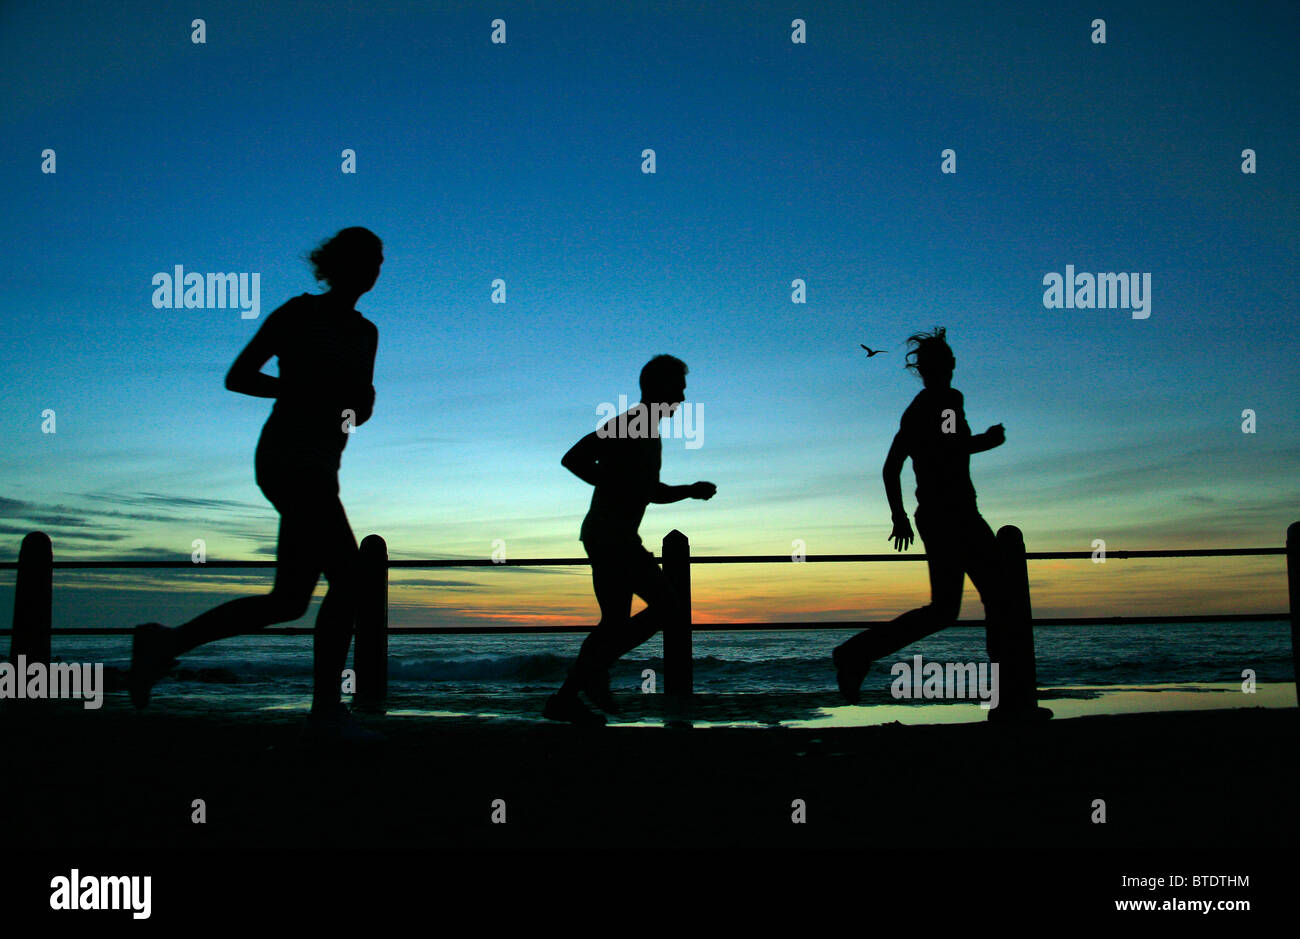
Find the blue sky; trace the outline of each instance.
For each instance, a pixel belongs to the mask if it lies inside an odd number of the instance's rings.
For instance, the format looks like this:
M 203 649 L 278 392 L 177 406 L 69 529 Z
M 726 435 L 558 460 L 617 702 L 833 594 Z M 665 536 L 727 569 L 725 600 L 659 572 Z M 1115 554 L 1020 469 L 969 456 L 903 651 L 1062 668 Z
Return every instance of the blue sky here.
M 702 408 L 702 447 L 665 440 L 664 480 L 717 482 L 715 500 L 650 508 L 642 532 L 648 545 L 678 526 L 699 553 L 784 553 L 800 538 L 812 553 L 883 551 L 890 522 L 879 471 L 902 410 L 921 385 L 901 368 L 908 333 L 946 325 L 973 430 L 1004 423 L 1007 445 L 972 459 L 974 481 L 990 524 L 1020 524 L 1032 550 L 1088 550 L 1094 537 L 1123 548 L 1277 545 L 1300 514 L 1296 270 L 1300 194 L 1291 167 L 1297 115 L 1296 9 L 1287 5 L 1129 4 L 1110 12 L 1093 4 L 913 4 L 876 12 L 852 4 L 641 5 L 579 4 L 204 4 L 208 43 L 192 45 L 186 5 L 0 3 L 0 65 L 5 252 L 0 258 L 0 297 L 8 316 L 0 379 L 6 447 L 0 458 L 0 556 L 13 559 L 23 531 L 48 530 L 61 558 L 185 557 L 198 537 L 214 559 L 273 555 L 276 516 L 253 483 L 252 452 L 270 403 L 224 391 L 223 374 L 258 325 L 232 310 L 154 310 L 151 276 L 168 270 L 261 272 L 262 314 L 315 285 L 302 255 L 341 227 L 365 224 L 386 242 L 381 280 L 357 305 L 379 328 L 375 414 L 343 453 L 342 494 L 357 534 L 384 533 L 394 557 L 486 556 L 500 538 L 513 556 L 572 555 L 591 490 L 558 465 L 567 446 L 595 426 L 598 405 L 636 394 L 636 372 L 651 355 L 670 351 L 690 364 L 687 399 Z M 1280 560 L 1206 581 L 1167 565 L 1155 570 L 1151 612 L 1281 608 Z M 1151 272 L 1152 312 L 1044 309 L 1042 277 L 1070 263 L 1079 270 Z M 765 597 L 772 614 L 890 609 L 885 587 L 848 596 L 847 572 L 826 576 L 822 598 Z M 518 604 L 586 617 L 594 607 L 582 576 Z M 131 623 L 133 602 L 89 591 L 68 618 Z M 753 573 L 717 580 L 722 619 L 755 611 Z M 1067 573 L 1041 587 L 1062 612 L 1090 613 L 1087 590 L 1066 590 Z M 465 585 L 481 611 L 510 603 L 471 576 L 430 586 Z M 916 570 L 899 582 L 897 604 L 915 606 L 925 578 Z M 1094 16 L 1107 18 L 1107 44 L 1089 41 Z M 357 151 L 357 175 L 339 173 L 343 148 Z M 940 150 L 956 150 L 957 174 L 940 174 Z M 792 17 L 807 21 L 807 44 L 790 43 Z M 494 17 L 507 21 L 507 44 L 488 42 Z M 1258 174 L 1239 172 L 1245 147 L 1258 152 Z M 807 304 L 790 303 L 792 279 L 807 281 Z M 57 174 L 39 172 L 44 148 L 57 151 Z M 640 172 L 643 148 L 656 149 L 657 173 Z M 507 304 L 489 302 L 496 277 L 507 281 Z M 1242 409 L 1257 412 L 1257 433 L 1241 433 Z M 44 409 L 56 411 L 57 434 L 40 432 Z M 868 362 L 857 343 L 888 350 Z

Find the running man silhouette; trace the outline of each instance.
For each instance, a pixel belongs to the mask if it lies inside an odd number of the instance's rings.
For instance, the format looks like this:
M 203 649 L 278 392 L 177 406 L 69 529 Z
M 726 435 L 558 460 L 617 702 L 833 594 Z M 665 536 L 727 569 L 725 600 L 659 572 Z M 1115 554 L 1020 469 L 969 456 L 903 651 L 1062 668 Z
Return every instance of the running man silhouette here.
M 915 537 L 903 505 L 900 477 L 904 462 L 910 455 L 917 481 L 915 518 L 927 556 L 932 595 L 930 605 L 903 613 L 890 622 L 870 627 L 834 649 L 833 658 L 840 692 L 851 705 L 860 702 L 860 685 L 873 662 L 957 621 L 965 577 L 968 573 L 985 606 L 991 660 L 998 661 L 994 647 L 1004 613 L 1004 588 L 995 535 L 979 513 L 969 471 L 969 455 L 998 447 L 1006 440 L 1003 425 L 992 425 L 984 434 L 972 435 L 964 414 L 962 394 L 950 386 L 956 361 L 942 328 L 909 336 L 906 368 L 919 373 L 925 386 L 905 411 L 882 470 L 893 521 L 890 539 L 898 551 L 906 550 Z
M 609 668 L 612 663 L 653 636 L 677 615 L 677 595 L 652 555 L 643 545 L 637 531 L 648 503 L 669 504 L 689 498 L 708 500 L 717 492 L 714 483 L 701 481 L 691 485 L 669 486 L 659 481 L 661 459 L 660 418 L 671 416 L 684 398 L 687 365 L 673 356 L 659 355 L 650 360 L 640 372 L 641 401 L 579 440 L 562 458 L 562 465 L 596 488 L 579 534 L 591 563 L 594 592 L 601 612 L 600 622 L 584 641 L 577 658 L 561 688 L 548 699 L 543 713 L 548 719 L 592 726 L 604 725 L 606 718 L 586 707 L 577 696 L 580 690 L 602 711 L 618 712 L 609 689 Z M 633 593 L 641 597 L 648 606 L 637 614 L 630 616 Z
M 300 294 L 271 313 L 231 367 L 224 382 L 228 390 L 276 401 L 260 435 L 255 456 L 255 481 L 280 515 L 275 582 L 270 594 L 233 599 L 174 629 L 150 622 L 135 628 L 129 691 L 137 708 L 147 707 L 152 685 L 176 663 L 175 658 L 202 644 L 251 632 L 305 615 L 322 571 L 329 587 L 319 607 L 314 636 L 314 694 L 305 739 L 360 741 L 380 739 L 360 725 L 340 700 L 341 679 L 355 622 L 357 545 L 339 497 L 338 470 L 351 427 L 363 425 L 371 416 L 374 401 L 373 370 L 378 337 L 377 327 L 353 308 L 357 299 L 375 285 L 383 259 L 381 239 L 363 227 L 346 228 L 314 250 L 309 256 L 316 278 L 330 286 L 324 295 Z M 272 355 L 278 357 L 279 378 L 260 372 Z

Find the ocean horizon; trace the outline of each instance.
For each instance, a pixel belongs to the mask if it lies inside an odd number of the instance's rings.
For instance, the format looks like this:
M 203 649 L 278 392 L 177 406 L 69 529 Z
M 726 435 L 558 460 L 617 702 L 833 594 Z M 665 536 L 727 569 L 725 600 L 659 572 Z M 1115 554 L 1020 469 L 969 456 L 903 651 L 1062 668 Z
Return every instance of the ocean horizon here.
M 1035 626 L 1035 648 L 1041 701 L 1060 715 L 1063 701 L 1091 701 L 1086 714 L 1221 706 L 1294 706 L 1294 675 L 1289 622 L 1281 619 L 1245 622 L 1143 623 Z M 695 710 L 706 722 L 796 726 L 834 718 L 837 723 L 940 722 L 985 718 L 974 701 L 896 700 L 891 693 L 891 664 L 898 662 L 988 663 L 983 630 L 976 622 L 938 632 L 875 664 L 863 685 L 862 707 L 845 707 L 837 692 L 829 652 L 853 630 L 828 628 L 698 631 L 693 633 Z M 562 682 L 585 633 L 413 634 L 389 633 L 388 714 L 540 720 L 541 701 Z M 306 708 L 311 695 L 311 635 L 244 635 L 193 650 L 155 687 L 153 709 L 253 710 Z M 662 638 L 657 635 L 611 668 L 611 686 L 631 723 L 658 723 L 667 718 L 663 695 L 645 693 L 651 676 L 656 693 L 664 690 Z M 52 643 L 55 661 L 104 663 L 109 693 L 106 706 L 128 706 L 120 677 L 129 664 L 129 636 L 60 635 L 56 629 Z M 1255 696 L 1241 692 L 1248 672 L 1260 688 Z

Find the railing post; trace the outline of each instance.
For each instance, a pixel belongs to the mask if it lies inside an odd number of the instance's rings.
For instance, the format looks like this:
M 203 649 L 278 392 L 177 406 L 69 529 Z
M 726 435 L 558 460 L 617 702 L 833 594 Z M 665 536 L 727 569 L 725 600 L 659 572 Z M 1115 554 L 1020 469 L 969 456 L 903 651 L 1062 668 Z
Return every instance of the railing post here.
M 664 689 L 667 694 L 683 699 L 689 698 L 693 692 L 692 620 L 691 597 L 690 550 L 688 537 L 674 529 L 664 537 L 662 544 L 663 571 L 675 591 L 678 601 L 677 615 L 663 630 L 664 676 Z
M 353 700 L 354 708 L 364 711 L 383 712 L 387 693 L 388 673 L 388 556 L 385 540 L 376 533 L 364 538 L 359 547 L 358 568 L 358 589 L 354 659 L 356 690 Z
M 1300 520 L 1288 526 L 1286 537 L 1286 551 L 1288 578 L 1290 619 L 1293 650 L 1293 675 L 1296 681 L 1297 702 L 1300 706 L 1300 657 L 1297 652 L 1300 647 Z
M 1032 612 L 1025 544 L 1022 532 L 1015 525 L 1006 525 L 999 529 L 997 536 L 1000 569 L 1003 582 L 1004 608 L 992 614 L 986 609 L 987 642 L 991 660 L 999 664 L 998 694 L 1000 704 L 989 712 L 989 720 L 1035 716 L 1050 717 L 1050 711 L 1038 708 Z
M 25 656 L 28 663 L 39 662 L 48 664 L 51 659 L 52 596 L 52 546 L 50 538 L 44 532 L 34 531 L 26 535 L 21 544 L 15 583 L 15 595 L 10 657 L 16 668 L 19 654 Z

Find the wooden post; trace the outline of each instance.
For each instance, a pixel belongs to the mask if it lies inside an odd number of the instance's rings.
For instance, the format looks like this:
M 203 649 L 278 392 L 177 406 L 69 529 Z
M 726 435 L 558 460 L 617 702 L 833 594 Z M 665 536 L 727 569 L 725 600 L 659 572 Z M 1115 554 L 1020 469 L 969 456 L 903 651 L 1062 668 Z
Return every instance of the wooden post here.
M 357 710 L 382 713 L 385 707 L 388 679 L 388 557 L 385 539 L 376 534 L 365 537 L 359 547 L 358 570 L 358 589 L 354 659 L 356 686 L 353 704 Z
M 688 699 L 693 694 L 693 672 L 690 552 L 688 537 L 674 529 L 664 537 L 662 544 L 662 567 L 678 598 L 677 616 L 663 630 L 664 670 L 664 691 L 680 699 Z
M 1300 657 L 1297 652 L 1300 647 L 1300 520 L 1288 526 L 1286 537 L 1286 549 L 1291 627 L 1291 635 L 1293 647 L 1293 674 L 1296 680 L 1297 701 L 1300 705 Z
M 48 664 L 51 659 L 52 596 L 52 546 L 50 538 L 44 532 L 34 531 L 26 535 L 21 544 L 15 583 L 14 610 L 10 657 L 16 668 L 19 654 L 25 656 L 28 663 L 39 662 Z
M 990 621 L 986 610 L 988 644 L 991 660 L 999 663 L 999 705 L 989 711 L 989 719 L 1037 717 L 1050 717 L 1050 710 L 1037 708 L 1036 667 L 1032 621 L 1032 611 L 1025 546 L 1022 533 L 1015 525 L 1005 525 L 997 533 L 998 552 L 1003 583 L 1004 609 Z

